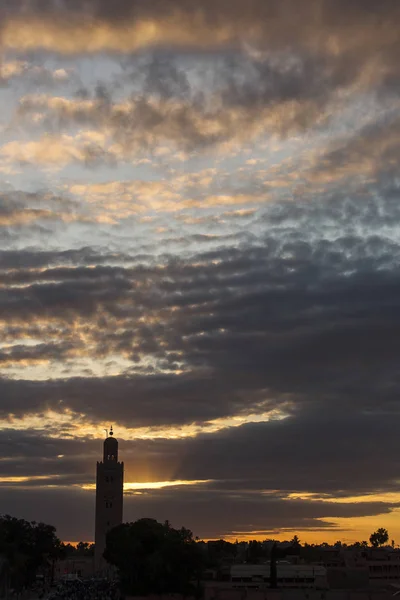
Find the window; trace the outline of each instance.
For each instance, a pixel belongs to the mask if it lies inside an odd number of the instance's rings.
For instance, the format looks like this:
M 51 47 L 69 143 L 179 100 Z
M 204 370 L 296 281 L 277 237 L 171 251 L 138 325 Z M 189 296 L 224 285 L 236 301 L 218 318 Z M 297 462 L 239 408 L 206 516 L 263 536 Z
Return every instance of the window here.
M 106 483 L 110 482 L 109 481 L 109 477 L 107 475 L 105 478 Z

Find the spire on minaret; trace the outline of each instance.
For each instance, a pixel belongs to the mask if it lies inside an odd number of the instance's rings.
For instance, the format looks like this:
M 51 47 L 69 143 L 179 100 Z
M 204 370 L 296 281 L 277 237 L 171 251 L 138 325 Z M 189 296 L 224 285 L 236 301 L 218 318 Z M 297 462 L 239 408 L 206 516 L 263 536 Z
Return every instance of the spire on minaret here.
M 109 434 L 111 436 L 113 436 L 113 427 L 111 424 Z
M 108 432 L 108 437 L 104 440 L 103 449 L 103 461 L 106 462 L 110 461 L 114 461 L 118 462 L 118 440 L 114 436 L 112 428 Z

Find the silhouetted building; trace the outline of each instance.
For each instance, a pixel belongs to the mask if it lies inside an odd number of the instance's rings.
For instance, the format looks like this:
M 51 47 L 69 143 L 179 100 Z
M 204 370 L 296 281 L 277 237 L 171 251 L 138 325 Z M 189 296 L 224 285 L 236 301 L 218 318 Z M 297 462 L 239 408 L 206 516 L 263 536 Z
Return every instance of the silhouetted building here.
M 72 556 L 57 562 L 54 567 L 54 579 L 56 582 L 62 579 L 71 579 L 78 578 L 89 579 L 95 574 L 94 567 L 94 556 Z
M 285 561 L 277 563 L 277 583 L 279 588 L 310 588 L 323 590 L 328 588 L 326 568 L 320 565 L 293 565 Z M 270 564 L 241 564 L 231 566 L 230 571 L 232 587 L 239 588 L 265 589 L 270 583 Z
M 103 457 L 103 462 L 97 462 L 96 485 L 96 505 L 95 528 L 95 566 L 97 571 L 102 571 L 105 566 L 103 555 L 106 545 L 106 535 L 109 530 L 122 523 L 123 517 L 123 485 L 124 467 L 123 462 L 118 462 L 118 442 L 113 436 L 112 427 L 104 442 Z

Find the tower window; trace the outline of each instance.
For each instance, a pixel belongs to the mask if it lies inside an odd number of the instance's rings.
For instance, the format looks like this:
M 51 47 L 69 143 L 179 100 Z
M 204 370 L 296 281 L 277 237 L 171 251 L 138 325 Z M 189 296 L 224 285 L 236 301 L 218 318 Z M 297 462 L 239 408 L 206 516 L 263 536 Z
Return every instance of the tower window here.
M 106 483 L 110 482 L 109 481 L 109 477 L 106 476 L 105 479 Z

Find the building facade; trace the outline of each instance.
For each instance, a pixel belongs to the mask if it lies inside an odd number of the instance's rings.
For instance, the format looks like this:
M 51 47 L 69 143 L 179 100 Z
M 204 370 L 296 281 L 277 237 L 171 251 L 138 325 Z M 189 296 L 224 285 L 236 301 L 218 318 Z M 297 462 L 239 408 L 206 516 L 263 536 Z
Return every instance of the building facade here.
M 92 556 L 83 557 L 77 556 L 72 556 L 66 559 L 58 561 L 54 566 L 54 581 L 58 581 L 64 579 L 82 578 L 87 579 L 91 577 L 95 574 L 94 563 L 94 557 Z
M 97 572 L 104 571 L 106 566 L 103 556 L 106 545 L 106 538 L 107 532 L 123 522 L 123 493 L 124 463 L 118 461 L 118 441 L 113 435 L 112 428 L 104 441 L 103 448 L 103 461 L 97 462 L 96 483 L 95 535 L 95 567 Z
M 284 562 L 277 562 L 277 582 L 279 588 L 307 588 L 323 590 L 328 588 L 327 579 L 327 573 L 325 567 L 318 565 L 294 565 Z M 270 586 L 270 564 L 264 564 L 258 565 L 250 564 L 240 564 L 236 565 L 232 565 L 230 571 L 232 587 L 239 588 L 247 588 L 262 589 Z

